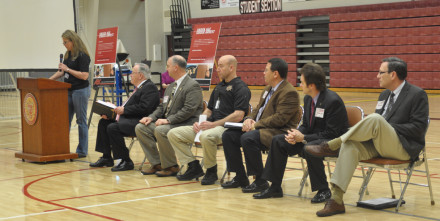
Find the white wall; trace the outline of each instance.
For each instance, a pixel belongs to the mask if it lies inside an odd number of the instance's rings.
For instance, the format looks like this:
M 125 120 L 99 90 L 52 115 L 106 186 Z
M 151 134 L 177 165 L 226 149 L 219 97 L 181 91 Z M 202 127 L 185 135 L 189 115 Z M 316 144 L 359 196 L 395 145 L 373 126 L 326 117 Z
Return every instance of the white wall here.
M 150 69 L 154 72 L 164 72 L 166 68 L 166 39 L 164 31 L 164 13 L 163 4 L 160 4 L 158 0 L 145 0 L 145 13 L 147 16 L 145 17 L 146 31 L 146 40 L 145 38 L 146 46 L 146 56 L 148 60 L 153 60 L 153 55 L 154 51 L 153 49 L 153 45 L 160 45 L 160 51 L 161 57 L 160 61 L 153 61 Z

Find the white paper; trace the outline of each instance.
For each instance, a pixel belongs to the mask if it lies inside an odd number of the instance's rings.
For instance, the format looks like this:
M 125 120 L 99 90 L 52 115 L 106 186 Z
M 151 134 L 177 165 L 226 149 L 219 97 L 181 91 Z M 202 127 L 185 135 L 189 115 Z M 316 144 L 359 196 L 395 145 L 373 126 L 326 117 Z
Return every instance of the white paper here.
M 96 102 L 111 108 L 113 109 L 116 108 L 116 105 L 115 105 L 111 103 L 100 100 L 97 100 Z
M 199 126 L 203 121 L 204 123 L 207 119 L 207 115 L 200 115 L 199 118 Z M 200 142 L 200 135 L 202 132 L 202 130 L 199 130 L 199 131 L 196 135 L 194 142 Z

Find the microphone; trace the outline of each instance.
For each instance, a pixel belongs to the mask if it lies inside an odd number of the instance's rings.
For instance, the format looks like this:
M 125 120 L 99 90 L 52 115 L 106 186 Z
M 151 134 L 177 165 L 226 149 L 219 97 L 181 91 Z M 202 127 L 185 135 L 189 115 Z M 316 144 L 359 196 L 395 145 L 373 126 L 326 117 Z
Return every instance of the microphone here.
M 60 63 L 64 62 L 63 61 L 63 54 L 60 54 Z M 60 68 L 59 71 L 62 71 Z

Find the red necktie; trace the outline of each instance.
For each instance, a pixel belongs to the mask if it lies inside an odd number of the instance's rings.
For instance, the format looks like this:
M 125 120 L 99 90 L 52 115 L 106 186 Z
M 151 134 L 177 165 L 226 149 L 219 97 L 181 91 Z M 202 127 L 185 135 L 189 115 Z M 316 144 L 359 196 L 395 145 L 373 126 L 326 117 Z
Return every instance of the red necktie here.
M 311 102 L 311 107 L 310 122 L 310 126 L 312 124 L 312 120 L 314 113 L 315 109 L 315 105 L 313 99 Z

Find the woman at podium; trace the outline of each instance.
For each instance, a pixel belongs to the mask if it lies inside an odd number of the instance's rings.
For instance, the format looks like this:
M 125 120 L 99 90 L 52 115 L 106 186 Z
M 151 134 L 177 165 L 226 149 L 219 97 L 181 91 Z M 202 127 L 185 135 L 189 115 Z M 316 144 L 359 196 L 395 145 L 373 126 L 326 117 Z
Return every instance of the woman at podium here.
M 79 143 L 76 150 L 79 158 L 86 157 L 88 153 L 88 137 L 87 114 L 87 107 L 90 94 L 90 90 L 88 78 L 89 76 L 89 69 L 90 59 L 89 54 L 83 42 L 77 34 L 71 30 L 66 30 L 62 35 L 62 41 L 67 50 L 64 55 L 64 61 L 62 56 L 60 56 L 59 70 L 49 78 L 55 80 L 62 77 L 64 78 L 64 82 L 72 84 L 68 92 L 69 127 L 71 124 L 74 113 L 76 116 L 79 135 Z

